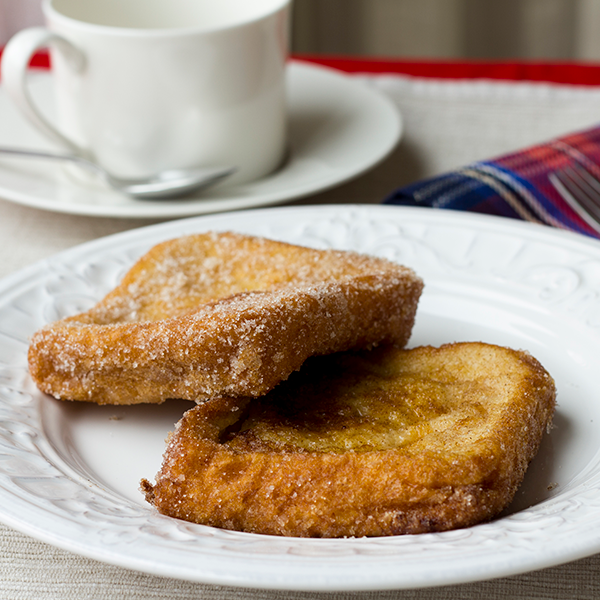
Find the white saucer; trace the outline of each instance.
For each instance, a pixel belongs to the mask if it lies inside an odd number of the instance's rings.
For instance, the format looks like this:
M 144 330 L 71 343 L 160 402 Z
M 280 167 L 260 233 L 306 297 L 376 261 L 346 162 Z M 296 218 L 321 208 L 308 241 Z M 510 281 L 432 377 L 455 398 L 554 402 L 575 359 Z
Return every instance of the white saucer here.
M 366 85 L 334 70 L 295 61 L 289 65 L 288 83 L 290 110 L 290 152 L 286 163 L 275 173 L 254 183 L 228 187 L 226 183 L 197 195 L 181 200 L 144 201 L 134 200 L 102 187 L 71 178 L 61 166 L 51 162 L 0 157 L 0 198 L 24 205 L 63 213 L 130 218 L 165 218 L 186 216 L 276 204 L 318 192 L 341 183 L 367 170 L 386 156 L 398 142 L 402 128 L 401 118 L 397 109 L 389 99 Z M 53 148 L 50 144 L 24 120 L 0 87 L 0 145 L 30 148 Z M 53 115 L 53 99 L 51 76 L 47 71 L 30 74 L 30 89 L 36 103 L 45 114 Z

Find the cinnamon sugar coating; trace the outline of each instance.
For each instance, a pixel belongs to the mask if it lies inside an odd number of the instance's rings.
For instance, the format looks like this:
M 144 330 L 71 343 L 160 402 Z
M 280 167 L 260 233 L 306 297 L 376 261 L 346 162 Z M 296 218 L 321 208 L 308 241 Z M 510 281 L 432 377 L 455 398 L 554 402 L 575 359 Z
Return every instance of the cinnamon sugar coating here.
M 155 246 L 132 267 L 119 286 L 89 311 L 52 323 L 33 335 L 28 354 L 30 372 L 39 389 L 57 398 L 109 404 L 159 403 L 171 397 L 200 401 L 219 395 L 261 396 L 298 369 L 308 357 L 356 348 L 368 348 L 383 342 L 405 346 L 412 329 L 423 283 L 411 270 L 386 260 L 348 252 L 312 249 L 239 234 L 213 232 L 179 238 Z
M 408 350 L 383 347 L 370 351 L 311 358 L 302 369 L 262 398 L 247 399 L 244 408 L 237 399 L 222 397 L 188 410 L 171 435 L 155 485 L 143 479 L 141 487 L 147 498 L 162 514 L 206 525 L 261 534 L 315 537 L 376 536 L 425 533 L 469 526 L 492 518 L 510 503 L 551 421 L 555 403 L 555 383 L 538 361 L 525 352 L 481 343 L 454 343 L 437 348 L 425 347 Z

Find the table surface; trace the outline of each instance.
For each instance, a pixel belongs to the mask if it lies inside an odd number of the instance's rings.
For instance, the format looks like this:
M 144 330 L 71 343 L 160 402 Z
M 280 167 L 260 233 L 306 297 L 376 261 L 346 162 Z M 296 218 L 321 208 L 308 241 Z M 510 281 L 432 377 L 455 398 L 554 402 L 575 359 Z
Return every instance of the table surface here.
M 481 159 L 489 158 L 600 122 L 600 68 L 592 65 L 511 64 L 471 64 L 383 61 L 336 60 L 325 61 L 389 95 L 400 109 L 406 126 L 402 141 L 387 159 L 363 176 L 331 190 L 288 204 L 378 203 L 400 185 Z M 98 563 L 38 542 L 5 526 L 0 526 L 0 596 L 4 599 L 117 599 L 236 598 L 252 599 L 299 598 L 429 599 L 500 598 L 600 598 L 600 556 L 592 556 L 567 565 L 503 579 L 432 589 L 353 594 L 322 594 L 232 589 L 195 584 L 152 576 Z M 0 278 L 54 253 L 103 236 L 151 224 L 152 220 L 99 218 L 57 214 L 21 206 L 0 198 Z

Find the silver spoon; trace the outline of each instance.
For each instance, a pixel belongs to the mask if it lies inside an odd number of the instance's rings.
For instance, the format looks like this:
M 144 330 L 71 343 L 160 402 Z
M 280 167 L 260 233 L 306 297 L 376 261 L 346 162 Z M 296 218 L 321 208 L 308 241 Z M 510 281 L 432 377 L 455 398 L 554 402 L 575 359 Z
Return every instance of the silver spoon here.
M 215 184 L 235 171 L 235 167 L 209 167 L 193 169 L 169 170 L 147 178 L 131 179 L 121 178 L 111 175 L 102 167 L 88 159 L 75 155 L 63 154 L 44 151 L 27 150 L 5 147 L 0 147 L 0 153 L 18 156 L 73 162 L 100 175 L 109 186 L 120 192 L 133 197 L 151 199 L 180 197 Z

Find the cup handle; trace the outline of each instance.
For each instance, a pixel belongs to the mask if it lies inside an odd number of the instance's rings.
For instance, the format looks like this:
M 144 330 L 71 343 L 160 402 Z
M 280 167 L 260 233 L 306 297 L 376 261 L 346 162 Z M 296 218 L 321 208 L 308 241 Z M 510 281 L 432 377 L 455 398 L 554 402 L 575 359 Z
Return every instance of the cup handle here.
M 38 110 L 32 100 L 26 82 L 28 66 L 35 52 L 51 45 L 57 48 L 65 57 L 70 65 L 76 72 L 81 73 L 85 67 L 85 57 L 81 51 L 63 37 L 53 33 L 42 27 L 35 27 L 22 30 L 10 39 L 3 51 L 1 62 L 2 84 L 7 93 L 31 124 L 52 141 L 79 155 L 85 154 L 84 150 L 77 144 L 66 137 L 47 121 L 45 117 Z

